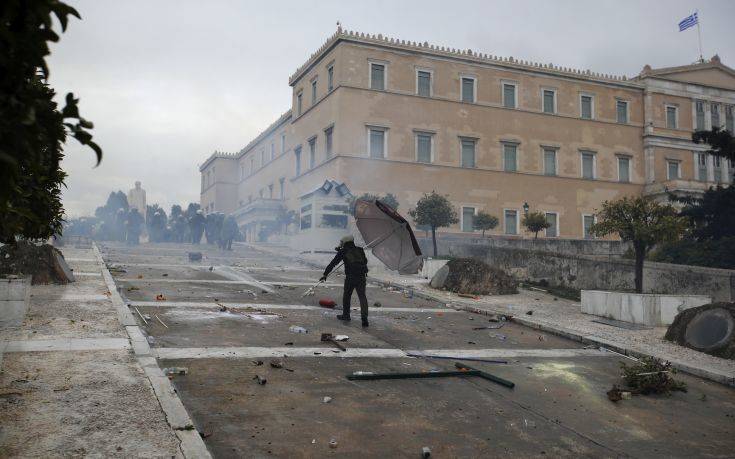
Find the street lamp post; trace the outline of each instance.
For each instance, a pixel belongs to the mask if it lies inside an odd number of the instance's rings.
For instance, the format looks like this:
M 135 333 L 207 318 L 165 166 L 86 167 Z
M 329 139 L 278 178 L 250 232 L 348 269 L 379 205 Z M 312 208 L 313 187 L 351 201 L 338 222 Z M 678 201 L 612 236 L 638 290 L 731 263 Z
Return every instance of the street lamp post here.
M 527 202 L 524 202 L 523 206 L 524 214 L 527 215 L 528 215 L 529 210 L 530 206 L 529 205 Z

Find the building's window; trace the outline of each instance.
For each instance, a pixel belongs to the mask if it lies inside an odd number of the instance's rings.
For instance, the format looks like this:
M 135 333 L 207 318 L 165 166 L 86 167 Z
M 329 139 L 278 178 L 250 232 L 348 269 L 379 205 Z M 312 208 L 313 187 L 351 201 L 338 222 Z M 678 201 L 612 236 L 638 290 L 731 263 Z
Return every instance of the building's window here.
M 252 157 L 250 159 L 250 175 L 253 175 L 255 172 L 255 159 L 256 158 Z
M 544 174 L 546 175 L 553 176 L 557 175 L 556 150 L 552 148 L 543 148 L 543 156 Z
M 671 129 L 677 129 L 677 107 L 668 105 L 665 107 L 666 111 L 666 128 Z
M 726 178 L 723 174 L 722 161 L 721 157 L 717 156 L 712 157 L 713 162 L 714 176 L 714 180 L 719 183 L 723 183 L 726 182 Z
M 594 115 L 594 99 L 592 95 L 581 94 L 580 97 L 580 114 L 581 118 L 586 119 L 593 119 Z
M 707 179 L 707 160 L 706 154 L 702 153 L 696 154 L 697 160 L 697 180 L 705 182 Z
M 316 159 L 316 137 L 309 139 L 309 169 L 313 169 L 315 167 Z
M 286 136 L 287 135 L 283 134 L 281 136 L 281 153 L 285 153 L 286 151 Z
M 595 179 L 595 157 L 594 153 L 590 152 L 581 152 L 581 160 L 582 178 L 589 179 Z
M 311 83 L 311 104 L 313 105 L 316 103 L 317 99 L 317 84 L 318 80 L 314 79 Z
M 667 163 L 667 180 L 675 180 L 681 178 L 680 171 L 680 161 L 673 161 L 669 160 Z
M 476 140 L 472 139 L 461 139 L 461 167 L 470 168 L 475 168 L 475 158 Z
M 331 65 L 327 68 L 327 88 L 328 92 L 331 92 L 334 88 L 334 67 L 335 66 Z
M 518 234 L 518 214 L 516 210 L 505 210 L 504 212 L 505 234 L 513 235 Z
M 590 239 L 594 237 L 591 232 L 591 227 L 594 225 L 595 221 L 595 217 L 592 215 L 583 215 L 583 234 L 585 239 Z
M 475 102 L 475 98 L 476 80 L 474 77 L 461 77 L 461 102 L 473 103 Z
M 720 105 L 718 104 L 712 104 L 711 107 L 711 124 L 712 128 L 717 128 L 721 127 L 720 116 Z
M 504 170 L 509 172 L 513 172 L 517 171 L 517 144 L 503 143 L 503 160 Z
M 300 146 L 294 149 L 295 163 L 295 175 L 300 177 L 301 173 L 301 152 L 302 150 Z
M 302 113 L 302 105 L 303 93 L 301 92 L 300 91 L 297 95 L 297 116 L 300 116 Z
M 618 123 L 624 124 L 628 124 L 628 101 L 616 100 L 616 119 Z
M 325 154 L 326 158 L 330 158 L 332 156 L 333 150 L 333 128 L 331 127 L 325 130 Z
M 545 214 L 547 223 L 550 225 L 545 232 L 546 237 L 558 237 L 558 217 L 557 213 L 547 212 Z
M 556 91 L 551 89 L 542 89 L 542 108 L 543 112 L 551 114 L 556 113 Z
M 517 84 L 504 82 L 502 84 L 503 106 L 507 108 L 517 108 L 516 94 Z
M 696 122 L 696 127 L 695 125 L 696 130 L 705 130 L 705 120 L 704 101 L 699 100 L 695 102 Z
M 270 157 L 271 161 L 275 159 L 275 144 L 273 141 L 270 146 Z
M 263 167 L 267 162 L 266 151 L 267 150 L 263 149 L 261 151 L 261 167 Z
M 281 177 L 280 179 L 279 177 L 279 182 L 280 188 L 279 186 L 280 194 L 280 199 L 284 199 L 285 197 L 285 177 Z
M 416 156 L 417 162 L 428 163 L 432 163 L 432 135 L 427 133 L 416 133 Z
M 627 183 L 630 182 L 630 157 L 618 156 L 618 176 L 619 182 Z
M 369 129 L 368 144 L 369 156 L 372 158 L 385 158 L 386 142 L 386 131 L 383 129 L 371 128 Z
M 376 63 L 370 63 L 370 88 L 377 90 L 384 90 L 386 86 L 385 81 L 385 65 Z
M 309 214 L 302 214 L 301 216 L 300 225 L 300 229 L 304 230 L 307 229 L 311 228 L 312 224 L 312 216 L 309 212 Z
M 417 70 L 417 95 L 425 97 L 431 97 L 431 72 L 427 71 Z
M 268 188 L 269 190 L 269 198 L 272 199 L 273 199 L 274 195 L 273 193 L 274 189 L 274 185 L 273 184 L 269 184 Z
M 735 108 L 731 105 L 725 107 L 725 128 L 731 135 L 735 132 L 733 116 L 734 109 Z
M 463 232 L 474 232 L 474 218 L 476 209 L 473 207 L 462 207 L 462 217 L 461 228 Z

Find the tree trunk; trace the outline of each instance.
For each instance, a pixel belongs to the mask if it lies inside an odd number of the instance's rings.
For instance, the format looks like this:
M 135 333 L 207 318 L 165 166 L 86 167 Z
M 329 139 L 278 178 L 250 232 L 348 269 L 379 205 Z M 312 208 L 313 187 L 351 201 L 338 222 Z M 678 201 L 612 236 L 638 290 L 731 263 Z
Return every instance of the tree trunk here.
M 637 244 L 634 244 L 635 256 L 635 288 L 637 293 L 643 293 L 643 272 L 645 253 L 645 246 Z
M 483 239 L 485 235 L 485 231 L 483 228 L 482 233 L 482 234 Z
M 537 240 L 538 236 L 538 232 L 539 231 L 535 232 L 535 235 L 534 240 Z
M 436 228 L 432 226 L 431 230 L 432 236 L 433 248 L 433 252 L 435 259 L 437 256 L 437 252 L 436 233 Z

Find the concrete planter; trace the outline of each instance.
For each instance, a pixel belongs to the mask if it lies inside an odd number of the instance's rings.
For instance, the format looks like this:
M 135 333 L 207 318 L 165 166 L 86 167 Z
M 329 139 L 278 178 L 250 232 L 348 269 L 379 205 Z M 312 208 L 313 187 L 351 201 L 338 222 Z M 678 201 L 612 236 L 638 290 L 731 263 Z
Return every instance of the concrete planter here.
M 21 325 L 27 312 L 31 287 L 31 276 L 24 278 L 0 278 L 0 328 L 7 327 L 12 327 Z
M 639 294 L 634 293 L 588 290 L 581 290 L 581 313 L 590 314 L 623 321 L 651 326 L 667 326 L 671 324 L 678 313 L 687 309 L 711 303 L 712 297 L 700 295 Z
M 419 276 L 431 280 L 438 270 L 448 263 L 448 260 L 426 258 Z

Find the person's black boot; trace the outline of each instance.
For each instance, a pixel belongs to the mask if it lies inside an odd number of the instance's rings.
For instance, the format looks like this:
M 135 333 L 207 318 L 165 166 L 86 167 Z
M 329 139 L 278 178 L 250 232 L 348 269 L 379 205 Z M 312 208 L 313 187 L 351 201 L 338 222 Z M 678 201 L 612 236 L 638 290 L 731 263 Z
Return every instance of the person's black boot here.
M 368 319 L 365 317 L 363 317 L 362 320 L 362 327 L 368 327 L 369 325 Z
M 346 321 L 350 321 L 351 319 L 350 315 L 348 314 L 340 314 L 335 317 L 339 320 Z

